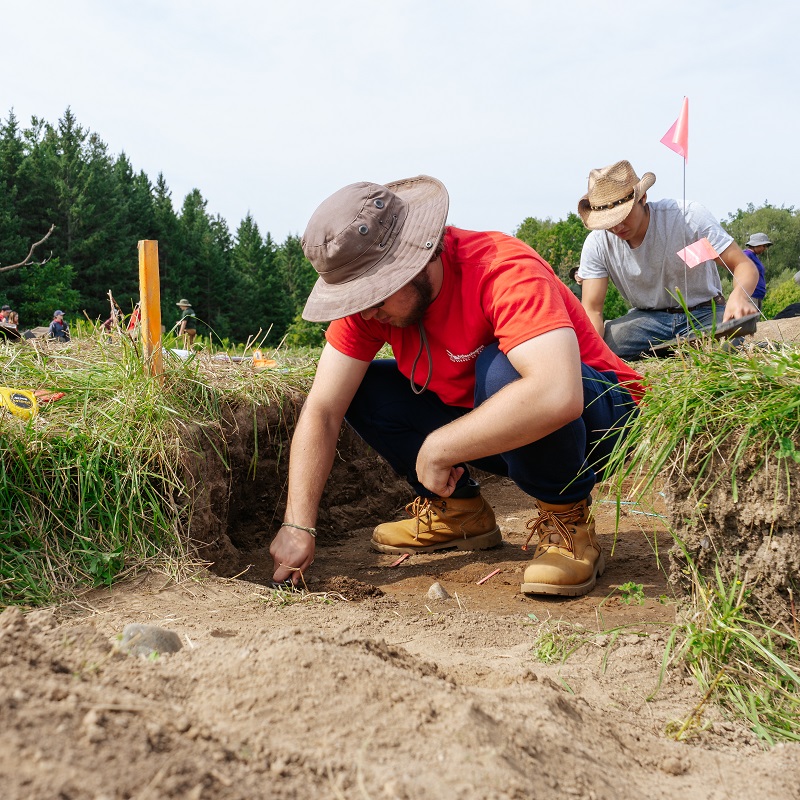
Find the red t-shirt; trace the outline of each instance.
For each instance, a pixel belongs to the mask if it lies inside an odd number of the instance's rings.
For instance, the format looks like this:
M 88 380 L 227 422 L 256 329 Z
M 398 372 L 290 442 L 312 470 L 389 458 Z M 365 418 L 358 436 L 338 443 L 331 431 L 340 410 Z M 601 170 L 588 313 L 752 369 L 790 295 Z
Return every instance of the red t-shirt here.
M 446 404 L 469 408 L 474 406 L 474 361 L 486 345 L 496 342 L 503 353 L 532 338 L 555 329 L 569 327 L 576 332 L 582 362 L 600 371 L 613 371 L 638 402 L 642 392 L 641 377 L 612 352 L 597 333 L 577 298 L 538 254 L 522 241 L 498 232 L 475 232 L 448 227 L 442 256 L 443 282 L 440 292 L 425 313 L 423 324 L 430 345 L 433 367 L 429 388 Z M 354 314 L 331 322 L 326 334 L 327 341 L 344 355 L 370 362 L 385 342 L 391 345 L 401 373 L 408 377 L 420 346 L 420 335 L 417 326 L 399 328 Z M 424 348 L 413 378 L 422 387 L 428 375 L 428 360 Z

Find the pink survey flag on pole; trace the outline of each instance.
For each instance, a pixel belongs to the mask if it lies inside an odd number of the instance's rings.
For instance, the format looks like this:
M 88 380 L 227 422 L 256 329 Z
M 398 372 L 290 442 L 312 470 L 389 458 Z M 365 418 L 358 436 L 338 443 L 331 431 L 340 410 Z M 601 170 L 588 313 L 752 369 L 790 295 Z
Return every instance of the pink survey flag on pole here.
M 692 268 L 707 261 L 717 259 L 719 255 L 709 241 L 705 237 L 677 252 L 678 257 L 686 263 L 688 267 Z
M 683 157 L 685 161 L 688 161 L 688 98 L 684 97 L 682 107 L 679 115 L 676 121 L 660 141 L 669 148 Z

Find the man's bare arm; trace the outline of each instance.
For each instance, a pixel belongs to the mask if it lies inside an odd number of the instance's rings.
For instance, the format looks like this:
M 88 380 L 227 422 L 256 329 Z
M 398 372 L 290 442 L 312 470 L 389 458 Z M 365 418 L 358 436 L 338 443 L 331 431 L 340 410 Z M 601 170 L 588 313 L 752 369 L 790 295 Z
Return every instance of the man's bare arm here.
M 322 352 L 312 387 L 305 402 L 293 436 L 290 454 L 288 498 L 284 521 L 308 528 L 315 526 L 322 493 L 333 463 L 340 429 L 347 409 L 370 364 L 345 356 L 327 343 Z M 290 577 L 295 584 L 299 582 L 301 573 L 307 569 L 314 557 L 314 538 L 307 532 L 299 528 L 282 526 L 269 548 L 275 567 L 273 578 L 278 583 Z
M 734 277 L 733 288 L 726 302 L 724 317 L 723 321 L 739 318 L 756 312 L 758 308 L 749 300 L 757 284 L 759 275 L 756 267 L 750 259 L 746 256 L 738 245 L 734 242 L 722 252 L 716 262 L 720 267 L 725 267 L 732 272 Z
M 536 441 L 578 418 L 583 413 L 583 392 L 578 341 L 572 328 L 560 328 L 533 338 L 512 349 L 507 356 L 522 377 L 506 386 L 473 411 L 433 432 L 425 439 L 417 460 L 417 476 L 423 485 L 440 496 L 449 496 L 453 490 L 453 465 L 510 450 Z
M 602 339 L 604 335 L 604 326 L 603 309 L 608 288 L 608 277 L 602 278 L 590 278 L 584 279 L 581 285 L 581 299 L 582 305 L 594 327 Z

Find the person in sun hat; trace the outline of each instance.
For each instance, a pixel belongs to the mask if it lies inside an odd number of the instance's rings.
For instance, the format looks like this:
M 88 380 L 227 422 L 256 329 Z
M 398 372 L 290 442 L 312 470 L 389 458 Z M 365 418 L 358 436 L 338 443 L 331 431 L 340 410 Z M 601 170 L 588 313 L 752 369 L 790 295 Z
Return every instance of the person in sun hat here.
M 641 392 L 640 376 L 612 353 L 596 333 L 576 297 L 534 250 L 516 238 L 495 232 L 476 232 L 446 226 L 449 196 L 440 180 L 424 175 L 384 184 L 358 182 L 336 191 L 314 211 L 300 244 L 319 275 L 302 313 L 308 321 L 330 321 L 315 378 L 295 430 L 290 453 L 288 497 L 285 518 L 270 547 L 274 562 L 273 580 L 298 583 L 314 559 L 317 514 L 343 419 L 409 483 L 416 497 L 407 507 L 410 519 L 377 525 L 370 541 L 375 550 L 389 554 L 490 548 L 502 542 L 494 514 L 469 471 L 471 465 L 512 479 L 538 506 L 539 516 L 530 522 L 531 536 L 538 536 L 538 546 L 523 578 L 523 592 L 580 596 L 591 590 L 605 565 L 589 508 L 594 483 Z M 383 344 L 390 343 L 394 359 L 374 360 Z
M 752 294 L 752 298 L 759 309 L 762 307 L 763 301 L 766 294 L 766 288 L 765 269 L 760 257 L 773 243 L 765 233 L 755 233 L 750 236 L 745 246 L 744 253 L 753 263 L 758 271 L 759 275 L 757 284 Z
M 186 299 L 181 299 L 175 304 L 180 308 L 182 312 L 177 324 L 177 335 L 183 338 L 184 349 L 191 349 L 193 345 L 197 332 L 196 327 L 196 316 L 190 302 Z
M 596 329 L 614 353 L 629 361 L 647 354 L 652 346 L 688 334 L 693 328 L 710 328 L 712 324 L 744 317 L 757 311 L 749 296 L 757 284 L 757 271 L 732 238 L 703 206 L 694 202 L 688 203 L 685 212 L 682 203 L 672 199 L 648 201 L 647 193 L 657 179 L 653 172 L 646 172 L 640 179 L 629 162 L 624 160 L 590 172 L 587 192 L 578 202 L 578 212 L 585 226 L 592 231 L 584 242 L 578 274 L 582 280 L 582 303 Z M 704 237 L 721 257 L 689 269 L 676 253 Z M 631 308 L 625 316 L 604 323 L 603 307 L 610 279 Z M 734 273 L 734 287 L 726 303 L 717 269 L 724 264 Z M 681 296 L 689 314 L 682 307 Z

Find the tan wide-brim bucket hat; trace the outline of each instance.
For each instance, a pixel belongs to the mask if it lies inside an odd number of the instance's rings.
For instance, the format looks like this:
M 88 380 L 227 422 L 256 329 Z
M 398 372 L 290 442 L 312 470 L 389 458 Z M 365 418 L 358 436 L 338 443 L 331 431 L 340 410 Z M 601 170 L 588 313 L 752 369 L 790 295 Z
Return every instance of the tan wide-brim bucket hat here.
M 603 168 L 591 170 L 588 180 L 588 192 L 579 201 L 578 212 L 585 226 L 592 230 L 607 230 L 621 223 L 628 215 L 633 207 L 656 181 L 656 175 L 647 171 L 640 180 L 628 160 L 623 160 Z
M 422 175 L 381 185 L 367 182 L 353 183 L 336 192 L 323 202 L 312 215 L 301 241 L 303 252 L 320 275 L 305 305 L 302 316 L 305 320 L 320 322 L 341 318 L 375 306 L 407 284 L 425 268 L 444 232 L 449 205 L 448 193 L 441 182 L 429 176 Z

